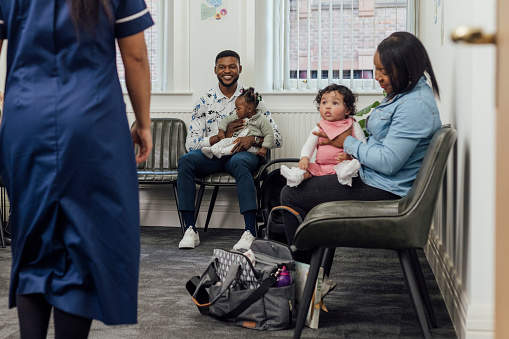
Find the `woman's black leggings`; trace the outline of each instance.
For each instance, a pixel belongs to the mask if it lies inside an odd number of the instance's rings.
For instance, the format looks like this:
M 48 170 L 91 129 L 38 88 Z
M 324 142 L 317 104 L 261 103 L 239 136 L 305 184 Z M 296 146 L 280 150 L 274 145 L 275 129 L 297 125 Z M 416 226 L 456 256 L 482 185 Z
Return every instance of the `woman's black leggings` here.
M 52 306 L 46 300 L 42 294 L 29 294 L 25 295 L 17 295 L 16 299 L 17 305 L 21 337 L 23 339 L 42 339 L 46 338 L 52 307 L 54 311 L 55 338 L 58 339 L 70 338 L 75 339 L 84 339 L 88 337 L 92 319 L 85 318 L 67 313 Z
M 401 197 L 389 192 L 367 185 L 358 177 L 353 178 L 351 187 L 339 183 L 336 175 L 315 176 L 303 181 L 299 186 L 295 187 L 285 186 L 281 193 L 281 205 L 290 207 L 297 211 L 303 219 L 312 208 L 321 203 L 333 201 L 360 200 L 366 201 L 389 200 L 396 200 L 401 198 Z M 288 244 L 292 245 L 294 236 L 299 225 L 298 220 L 289 212 L 283 211 L 285 230 Z M 298 251 L 294 253 L 296 261 L 309 262 L 311 251 Z

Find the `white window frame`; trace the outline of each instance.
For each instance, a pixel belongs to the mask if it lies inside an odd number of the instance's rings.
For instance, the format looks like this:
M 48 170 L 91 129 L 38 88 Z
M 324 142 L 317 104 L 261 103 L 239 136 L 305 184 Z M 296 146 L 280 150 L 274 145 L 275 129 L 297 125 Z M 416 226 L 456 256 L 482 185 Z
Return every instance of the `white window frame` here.
M 158 78 L 151 81 L 152 93 L 162 94 L 183 93 L 190 93 L 189 34 L 189 2 L 185 0 L 159 0 L 157 4 L 158 6 L 158 18 L 155 24 L 158 30 L 157 44 Z M 127 93 L 124 79 L 121 83 L 124 93 Z
M 261 36 L 268 37 L 272 37 L 271 41 L 265 41 L 267 57 L 262 59 L 256 63 L 257 73 L 260 69 L 265 77 L 265 81 L 262 76 L 257 77 L 256 86 L 265 92 L 277 92 L 281 93 L 298 91 L 301 92 L 315 92 L 317 88 L 322 88 L 333 82 L 337 83 L 337 79 L 332 80 L 332 74 L 329 75 L 329 79 L 320 81 L 316 79 L 290 79 L 289 64 L 289 55 L 285 41 L 289 41 L 289 30 L 285 30 L 284 27 L 289 25 L 289 10 L 286 10 L 285 3 L 288 7 L 289 0 L 257 1 L 257 14 L 263 14 L 257 22 L 256 30 Z M 383 92 L 378 83 L 373 79 L 344 79 L 343 83 L 351 88 L 356 92 L 360 94 L 364 93 L 369 94 L 380 94 Z M 407 31 L 417 35 L 417 29 L 418 25 L 417 21 L 419 4 L 419 0 L 407 0 L 406 27 Z M 256 45 L 259 46 L 262 41 L 258 40 Z M 312 0 L 299 0 L 302 1 L 308 1 L 308 5 Z M 310 68 L 308 60 L 308 70 Z M 297 80 L 299 83 L 297 87 Z

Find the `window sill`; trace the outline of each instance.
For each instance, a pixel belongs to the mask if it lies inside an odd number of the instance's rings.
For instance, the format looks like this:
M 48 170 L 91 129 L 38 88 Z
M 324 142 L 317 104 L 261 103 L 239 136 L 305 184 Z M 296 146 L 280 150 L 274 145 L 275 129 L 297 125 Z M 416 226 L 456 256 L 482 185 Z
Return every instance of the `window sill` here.
M 264 91 L 259 93 L 262 95 L 288 95 L 292 96 L 299 95 L 316 95 L 318 91 L 317 89 L 292 89 L 290 90 L 282 90 Z M 352 91 L 360 96 L 376 96 L 383 95 L 383 89 L 368 89 L 354 88 Z
M 266 103 L 269 110 L 275 112 L 287 113 L 312 112 L 316 111 L 316 106 L 315 99 L 317 94 L 317 90 L 310 90 L 306 89 L 304 90 L 289 90 L 265 92 L 260 93 Z M 381 101 L 384 97 L 382 92 L 377 93 L 369 92 L 371 93 L 353 91 L 358 94 L 358 99 L 356 104 L 357 109 L 361 109 L 371 104 L 376 101 Z

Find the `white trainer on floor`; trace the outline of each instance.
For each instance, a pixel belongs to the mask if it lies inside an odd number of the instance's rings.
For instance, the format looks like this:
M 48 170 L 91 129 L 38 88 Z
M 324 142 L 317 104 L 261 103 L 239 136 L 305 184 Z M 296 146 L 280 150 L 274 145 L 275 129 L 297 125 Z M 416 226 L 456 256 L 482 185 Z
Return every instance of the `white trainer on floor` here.
M 250 231 L 245 231 L 242 236 L 240 240 L 233 246 L 233 249 L 238 250 L 244 249 L 246 250 L 250 249 L 250 247 L 253 242 L 256 238 L 252 235 Z
M 200 243 L 199 237 L 198 233 L 194 231 L 192 227 L 190 226 L 186 231 L 183 237 L 183 238 L 179 243 L 179 248 L 182 249 L 192 249 L 199 245 Z

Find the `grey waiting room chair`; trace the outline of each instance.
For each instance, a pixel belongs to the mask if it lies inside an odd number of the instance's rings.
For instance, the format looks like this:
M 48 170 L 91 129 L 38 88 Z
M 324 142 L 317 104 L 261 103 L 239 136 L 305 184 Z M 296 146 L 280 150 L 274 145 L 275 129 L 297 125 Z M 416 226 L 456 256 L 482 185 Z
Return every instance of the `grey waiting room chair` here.
M 224 172 L 218 172 L 202 177 L 196 177 L 195 181 L 198 186 L 199 184 L 199 190 L 196 198 L 195 211 L 195 223 L 197 219 L 199 212 L 205 189 L 208 186 L 214 187 L 213 188 L 212 196 L 210 201 L 205 224 L 204 228 L 204 232 L 206 232 L 208 228 L 218 192 L 220 187 L 236 187 L 236 180 L 231 174 Z M 270 150 L 269 148 L 264 160 L 260 162 L 259 166 L 253 174 L 253 176 L 258 197 L 260 186 L 259 188 L 260 181 L 265 173 L 265 169 L 264 164 L 270 161 Z
M 299 307 L 298 317 L 293 338 L 300 338 L 314 289 L 319 269 L 327 255 L 337 247 L 345 247 L 383 249 L 395 250 L 398 254 L 410 295 L 424 338 L 432 338 L 422 302 L 424 303 L 433 326 L 437 326 L 424 278 L 417 256 L 416 249 L 424 247 L 427 243 L 434 212 L 445 171 L 449 154 L 457 138 L 457 131 L 446 124 L 433 136 L 415 181 L 408 194 L 399 200 L 383 201 L 351 201 L 329 202 L 321 204 L 311 210 L 297 230 L 294 239 L 295 246 L 301 250 L 313 250 L 307 281 Z
M 172 184 L 175 200 L 178 208 L 177 181 L 177 177 L 178 161 L 181 156 L 186 153 L 185 142 L 187 134 L 187 129 L 185 123 L 181 119 L 171 118 L 153 118 L 151 121 L 151 126 L 153 142 L 153 148 L 147 160 L 137 166 L 138 178 L 139 184 Z M 184 232 L 182 220 L 180 220 L 183 234 Z M 179 220 L 181 218 L 179 212 Z

